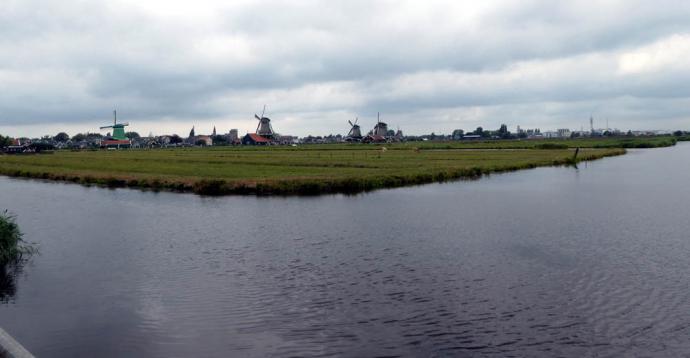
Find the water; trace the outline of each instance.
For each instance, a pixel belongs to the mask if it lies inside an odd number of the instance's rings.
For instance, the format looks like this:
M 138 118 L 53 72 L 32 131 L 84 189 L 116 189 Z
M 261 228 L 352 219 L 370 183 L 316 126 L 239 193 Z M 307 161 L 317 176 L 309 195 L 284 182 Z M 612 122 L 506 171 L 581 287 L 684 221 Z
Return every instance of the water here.
M 15 212 L 28 240 L 37 242 L 42 253 L 18 271 L 5 272 L 1 282 L 0 324 L 37 356 L 159 357 L 368 356 L 687 356 L 690 349 L 690 223 L 689 219 L 690 145 L 682 144 L 672 148 L 632 151 L 624 157 L 610 158 L 573 168 L 544 168 L 494 176 L 479 180 L 379 191 L 364 195 L 273 198 L 239 197 L 208 198 L 191 195 L 88 188 L 76 185 L 0 178 L 0 205 Z

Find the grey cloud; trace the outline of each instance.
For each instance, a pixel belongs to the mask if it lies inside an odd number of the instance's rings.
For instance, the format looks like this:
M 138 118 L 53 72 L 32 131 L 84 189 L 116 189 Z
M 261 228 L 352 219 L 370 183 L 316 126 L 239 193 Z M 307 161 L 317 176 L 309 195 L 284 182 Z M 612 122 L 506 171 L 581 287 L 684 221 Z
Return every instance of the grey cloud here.
M 305 2 L 259 1 L 240 6 L 220 6 L 210 18 L 179 17 L 170 19 L 121 2 L 51 1 L 14 0 L 0 10 L 0 126 L 56 122 L 84 122 L 99 118 L 116 106 L 136 119 L 151 121 L 161 118 L 202 121 L 220 117 L 247 118 L 262 103 L 268 103 L 277 115 L 329 118 L 324 122 L 334 126 L 346 116 L 379 111 L 390 113 L 414 128 L 422 116 L 428 129 L 447 125 L 448 113 L 468 113 L 473 107 L 486 109 L 477 119 L 495 124 L 515 112 L 537 123 L 547 117 L 562 125 L 578 114 L 601 109 L 634 117 L 648 116 L 662 127 L 690 114 L 680 106 L 690 95 L 687 69 L 617 76 L 614 58 L 625 52 L 676 34 L 690 34 L 690 4 L 667 1 L 655 2 L 563 2 L 535 1 L 493 5 L 466 18 L 462 3 L 434 1 L 426 3 L 381 1 Z M 328 130 L 320 127 L 295 128 L 287 128 L 297 134 Z M 198 46 L 214 36 L 221 39 L 206 52 Z M 636 98 L 653 108 L 642 108 L 620 98 Z M 522 79 L 518 69 L 534 64 Z M 590 55 L 608 58 L 587 62 Z M 459 79 L 452 83 L 437 74 Z M 238 41 L 237 47 L 230 47 L 229 41 Z M 411 76 L 416 82 L 400 82 Z M 538 74 L 542 65 L 547 77 Z

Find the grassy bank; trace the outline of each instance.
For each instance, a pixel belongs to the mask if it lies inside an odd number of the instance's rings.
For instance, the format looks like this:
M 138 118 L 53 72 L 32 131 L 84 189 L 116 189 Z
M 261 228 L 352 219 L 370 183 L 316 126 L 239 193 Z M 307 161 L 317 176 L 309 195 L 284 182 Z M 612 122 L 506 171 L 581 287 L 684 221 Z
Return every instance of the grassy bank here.
M 495 150 L 415 149 L 405 144 L 387 145 L 386 150 L 373 146 L 334 146 L 324 150 L 301 147 L 239 148 L 197 148 L 152 150 L 59 152 L 49 156 L 0 156 L 0 174 L 18 177 L 37 178 L 116 187 L 129 187 L 188 192 L 211 195 L 236 194 L 290 194 L 353 193 L 388 187 L 395 187 L 464 178 L 476 178 L 484 174 L 553 165 L 572 164 L 574 149 L 515 149 Z M 589 160 L 625 153 L 623 149 L 592 149 L 581 149 L 577 160 Z
M 656 137 L 632 137 L 590 138 L 562 139 L 542 139 L 532 140 L 528 139 L 514 140 L 461 141 L 443 142 L 413 142 L 405 143 L 404 147 L 417 147 L 423 149 L 533 149 L 537 148 L 548 149 L 572 148 L 652 148 L 672 146 L 676 144 L 676 138 L 668 136 L 660 136 Z
M 347 151 L 370 151 L 374 148 L 385 147 L 389 150 L 432 150 L 445 149 L 449 150 L 500 149 L 546 149 L 589 148 L 650 148 L 667 147 L 675 145 L 679 137 L 663 136 L 655 137 L 612 137 L 564 139 L 531 139 L 509 140 L 477 140 L 455 141 L 420 141 L 390 144 L 371 144 L 365 145 L 357 143 L 349 144 L 310 144 L 286 148 L 292 151 L 318 151 L 325 152 L 346 150 Z M 238 151 L 274 151 L 277 147 L 257 147 L 245 146 L 232 149 Z M 212 147 L 207 150 L 227 150 L 227 147 Z

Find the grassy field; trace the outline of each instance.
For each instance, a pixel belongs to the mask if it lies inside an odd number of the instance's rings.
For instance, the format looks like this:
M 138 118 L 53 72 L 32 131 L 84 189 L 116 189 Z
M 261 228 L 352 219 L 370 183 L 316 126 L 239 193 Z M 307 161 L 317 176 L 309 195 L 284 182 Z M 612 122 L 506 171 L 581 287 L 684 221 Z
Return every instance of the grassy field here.
M 570 139 L 540 139 L 532 140 L 528 139 L 516 140 L 477 140 L 437 142 L 439 141 L 398 143 L 393 146 L 386 144 L 381 145 L 393 150 L 407 150 L 416 148 L 423 149 L 535 149 L 552 146 L 560 149 L 573 148 L 651 148 L 672 146 L 676 144 L 678 137 L 664 136 L 656 137 L 632 137 L 592 138 Z M 358 144 L 327 144 L 325 145 L 310 145 L 302 146 L 301 150 L 337 150 L 341 149 L 356 150 L 368 150 L 372 147 Z
M 131 187 L 190 192 L 209 195 L 236 194 L 313 194 L 334 192 L 353 193 L 388 187 L 394 187 L 463 178 L 476 178 L 484 174 L 553 165 L 573 164 L 574 149 L 478 149 L 462 150 L 431 146 L 422 147 L 406 144 L 386 145 L 386 149 L 369 145 L 336 145 L 285 147 L 231 147 L 106 151 L 59 151 L 53 154 L 37 155 L 0 155 L 0 174 L 21 177 L 38 178 L 117 187 Z M 577 160 L 589 160 L 625 153 L 624 149 L 610 148 L 581 149 Z

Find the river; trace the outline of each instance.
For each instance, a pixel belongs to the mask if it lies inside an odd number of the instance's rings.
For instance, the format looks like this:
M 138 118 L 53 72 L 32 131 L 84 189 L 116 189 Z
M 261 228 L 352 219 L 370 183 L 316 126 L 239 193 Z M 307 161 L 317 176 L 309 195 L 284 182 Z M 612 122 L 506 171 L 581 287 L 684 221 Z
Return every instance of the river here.
M 0 206 L 15 213 L 28 241 L 36 242 L 41 252 L 18 270 L 8 270 L 0 280 L 0 325 L 37 356 L 64 357 L 97 357 L 432 356 L 643 356 L 676 357 L 690 353 L 690 143 L 668 148 L 631 151 L 625 156 L 604 159 L 571 168 L 540 168 L 464 181 L 376 191 L 353 196 L 331 195 L 312 197 L 214 197 L 101 188 L 0 177 Z

